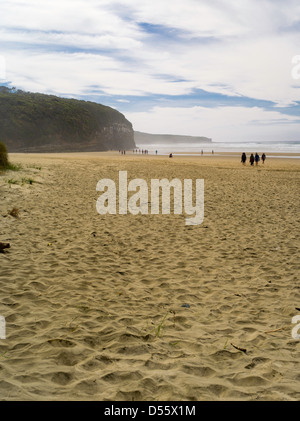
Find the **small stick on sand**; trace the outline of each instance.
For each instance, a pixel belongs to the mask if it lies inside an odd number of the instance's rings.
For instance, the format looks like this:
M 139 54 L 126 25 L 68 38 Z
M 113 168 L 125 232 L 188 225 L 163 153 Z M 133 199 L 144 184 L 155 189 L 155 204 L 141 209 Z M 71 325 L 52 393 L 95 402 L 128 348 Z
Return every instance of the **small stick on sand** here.
M 285 328 L 283 327 L 273 330 L 263 332 L 266 333 L 266 334 L 276 332 L 281 330 Z
M 235 346 L 235 345 L 231 343 L 232 346 L 236 349 L 245 353 L 247 353 L 247 350 L 243 348 L 241 348 L 237 346 Z

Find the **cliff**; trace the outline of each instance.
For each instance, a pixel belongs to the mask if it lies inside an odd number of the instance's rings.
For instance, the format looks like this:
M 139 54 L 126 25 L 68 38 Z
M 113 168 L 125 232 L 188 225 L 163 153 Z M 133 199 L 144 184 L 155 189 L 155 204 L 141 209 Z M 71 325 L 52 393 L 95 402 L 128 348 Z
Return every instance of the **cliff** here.
M 205 142 L 211 143 L 212 139 L 206 137 L 188 136 L 179 135 L 157 134 L 151 134 L 135 131 L 134 134 L 135 143 L 138 145 L 140 144 L 144 145 L 149 144 L 165 144 L 188 143 L 207 143 Z
M 9 152 L 50 152 L 103 151 L 108 150 L 131 149 L 135 147 L 134 136 L 132 125 L 120 112 L 109 107 L 91 102 L 64 98 L 36 93 L 28 93 L 17 90 L 0 87 L 0 138 L 6 145 Z

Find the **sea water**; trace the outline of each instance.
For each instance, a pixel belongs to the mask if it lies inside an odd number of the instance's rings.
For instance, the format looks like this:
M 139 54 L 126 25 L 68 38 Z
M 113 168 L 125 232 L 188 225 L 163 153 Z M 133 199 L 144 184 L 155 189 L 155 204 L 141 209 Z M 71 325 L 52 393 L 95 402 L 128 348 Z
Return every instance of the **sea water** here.
M 233 142 L 229 143 L 225 142 L 195 143 L 185 143 L 163 144 L 138 144 L 137 148 L 141 150 L 148 150 L 150 154 L 156 154 L 156 150 L 159 155 L 178 154 L 176 155 L 185 154 L 201 154 L 203 152 L 205 155 L 214 153 L 214 154 L 227 152 L 246 153 L 265 153 L 270 155 L 270 153 L 291 153 L 299 155 L 298 158 L 300 158 L 300 141 L 283 141 L 281 142 Z

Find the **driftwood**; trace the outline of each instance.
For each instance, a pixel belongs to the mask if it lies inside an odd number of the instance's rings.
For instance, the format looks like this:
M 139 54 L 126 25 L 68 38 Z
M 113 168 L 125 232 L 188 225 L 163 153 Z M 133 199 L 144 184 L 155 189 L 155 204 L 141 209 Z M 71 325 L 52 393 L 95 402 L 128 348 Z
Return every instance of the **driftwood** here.
M 247 353 L 247 349 L 242 348 L 237 346 L 232 343 L 230 344 L 236 349 L 245 353 Z
M 4 253 L 4 249 L 10 248 L 10 244 L 8 243 L 4 243 L 0 242 L 0 253 Z
M 268 331 L 263 332 L 266 333 L 266 334 L 276 332 L 284 329 L 284 327 L 280 327 L 280 328 Z

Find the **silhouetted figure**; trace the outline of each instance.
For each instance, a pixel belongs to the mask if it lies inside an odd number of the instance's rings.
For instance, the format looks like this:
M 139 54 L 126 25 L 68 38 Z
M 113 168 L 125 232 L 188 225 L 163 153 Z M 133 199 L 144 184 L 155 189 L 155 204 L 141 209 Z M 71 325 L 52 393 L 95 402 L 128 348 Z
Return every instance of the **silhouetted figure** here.
M 253 166 L 255 158 L 254 157 L 253 152 L 250 157 L 249 161 L 251 165 L 252 166 Z
M 255 155 L 255 162 L 257 166 L 260 159 L 259 155 L 257 152 Z
M 265 153 L 263 153 L 262 156 L 262 160 L 263 164 L 264 164 L 266 157 Z
M 173 158 L 171 157 L 173 156 L 171 152 L 169 155 L 169 158 Z
M 241 160 L 241 161 L 245 166 L 246 161 L 247 157 L 246 159 L 246 153 L 242 153 Z

